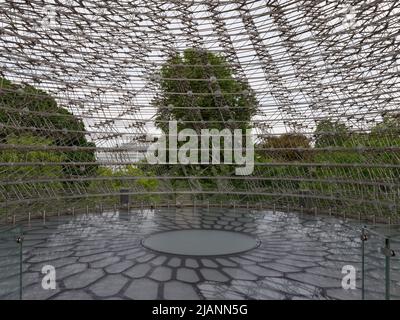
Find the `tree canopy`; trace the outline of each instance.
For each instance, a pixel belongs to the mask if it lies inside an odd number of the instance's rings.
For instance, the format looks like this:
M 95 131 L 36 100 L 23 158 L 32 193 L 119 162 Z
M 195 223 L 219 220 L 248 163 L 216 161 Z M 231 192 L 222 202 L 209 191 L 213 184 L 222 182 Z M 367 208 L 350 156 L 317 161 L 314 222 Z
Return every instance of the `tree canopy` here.
M 59 106 L 53 97 L 47 93 L 30 85 L 16 84 L 4 78 L 0 78 L 0 123 L 2 127 L 0 134 L 0 138 L 4 143 L 9 144 L 13 142 L 17 144 L 36 140 L 42 144 L 65 147 L 89 147 L 89 149 L 82 150 L 64 151 L 57 151 L 57 157 L 62 158 L 64 162 L 72 162 L 71 165 L 62 165 L 62 176 L 81 175 L 89 175 L 96 170 L 96 165 L 79 166 L 72 164 L 74 162 L 95 162 L 94 143 L 88 141 L 86 137 L 85 127 L 82 121 L 76 117 L 70 112 L 64 108 Z M 10 134 L 15 138 L 9 138 Z
M 168 59 L 161 68 L 159 84 L 161 91 L 160 95 L 154 100 L 154 104 L 157 108 L 156 121 L 156 126 L 166 131 L 168 130 L 165 121 L 178 120 L 178 129 L 191 127 L 197 131 L 202 128 L 224 128 L 228 127 L 245 129 L 250 127 L 250 120 L 257 110 L 257 101 L 253 92 L 250 87 L 245 81 L 235 78 L 234 71 L 228 64 L 223 56 L 205 50 L 193 49 L 185 49 L 182 54 L 178 53 Z M 184 121 L 192 121 L 187 123 Z
M 229 65 L 223 56 L 209 51 L 189 48 L 180 53 L 176 53 L 165 62 L 156 78 L 160 88 L 160 94 L 154 99 L 153 104 L 157 109 L 155 120 L 156 127 L 162 129 L 164 133 L 168 134 L 168 121 L 177 121 L 177 131 L 188 128 L 195 130 L 198 135 L 201 129 L 230 129 L 233 133 L 233 129 L 251 129 L 251 117 L 256 113 L 258 104 L 253 91 L 247 82 L 236 77 L 234 70 Z M 201 165 L 196 166 L 162 165 L 162 172 L 171 175 L 187 175 L 206 176 L 229 175 L 233 174 L 234 167 L 230 165 Z M 224 182 L 212 180 L 208 181 L 203 179 L 196 182 L 198 187 L 205 188 L 221 184 Z M 223 150 L 221 150 L 221 160 L 223 157 Z

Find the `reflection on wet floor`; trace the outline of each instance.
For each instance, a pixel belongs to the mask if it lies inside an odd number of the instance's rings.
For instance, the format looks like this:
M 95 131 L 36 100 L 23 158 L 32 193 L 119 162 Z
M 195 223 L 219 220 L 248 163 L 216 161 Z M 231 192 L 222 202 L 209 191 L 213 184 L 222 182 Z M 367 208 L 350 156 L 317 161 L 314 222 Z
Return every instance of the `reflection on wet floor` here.
M 360 225 L 346 222 L 335 218 L 256 210 L 233 209 L 163 208 L 152 210 L 136 210 L 51 218 L 44 224 L 40 221 L 35 221 L 29 226 L 24 226 L 25 231 L 23 247 L 23 298 L 28 299 L 360 299 L 361 254 Z M 259 246 L 243 253 L 211 256 L 187 256 L 156 252 L 142 246 L 142 239 L 156 232 L 183 229 L 205 229 L 230 231 L 250 234 L 261 241 Z M 369 299 L 384 299 L 384 259 L 378 255 L 380 243 L 372 241 L 365 247 L 368 259 L 366 284 Z M 57 290 L 43 290 L 41 286 L 41 268 L 47 264 L 56 267 Z M 341 268 L 345 265 L 353 265 L 357 271 L 356 290 L 344 290 L 341 284 L 343 276 Z M 392 298 L 400 297 L 400 271 L 399 260 L 395 260 L 392 266 Z M 0 250 L 0 267 L 3 271 L 12 269 L 13 257 L 3 246 Z M 9 288 L 16 284 L 17 274 L 12 272 L 1 272 L 2 288 Z M 4 299 L 6 290 L 1 290 Z

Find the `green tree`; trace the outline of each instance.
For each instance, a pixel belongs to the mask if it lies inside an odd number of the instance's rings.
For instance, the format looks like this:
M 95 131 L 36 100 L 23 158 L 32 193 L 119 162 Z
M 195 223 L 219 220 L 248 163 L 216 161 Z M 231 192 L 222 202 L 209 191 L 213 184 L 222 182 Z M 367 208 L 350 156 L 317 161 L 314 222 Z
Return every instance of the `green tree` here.
M 89 147 L 89 149 L 83 150 L 66 150 L 63 157 L 65 162 L 95 162 L 94 143 L 87 141 L 85 134 L 85 127 L 82 121 L 74 116 L 67 110 L 58 106 L 54 98 L 45 92 L 30 85 L 21 85 L 15 84 L 4 78 L 0 78 L 0 125 L 4 124 L 0 134 L 0 139 L 5 139 L 9 134 L 22 135 L 27 132 L 29 135 L 47 139 L 54 145 L 62 147 Z M 73 164 L 63 165 L 63 170 L 64 176 L 77 176 L 93 174 L 96 170 L 96 165 L 78 166 Z
M 26 165 L 22 166 L 6 166 L 1 168 L 0 173 L 1 180 L 6 181 L 35 181 L 35 179 L 55 179 L 63 177 L 63 169 L 61 165 Z M 17 163 L 21 162 L 40 163 L 56 163 L 64 161 L 65 155 L 59 152 L 41 150 L 15 149 L 6 149 L 0 151 L 0 163 Z M 51 146 L 52 142 L 50 139 L 26 134 L 18 136 L 11 134 L 5 138 L 6 144 L 15 145 L 22 147 L 46 147 Z M 19 192 L 26 193 L 29 198 L 29 194 L 51 190 L 58 190 L 62 187 L 61 183 L 56 181 L 49 183 L 30 183 L 24 184 L 23 188 L 19 188 Z M 13 188 L 5 187 L 9 192 Z
M 329 119 L 325 119 L 318 122 L 315 131 L 315 146 L 318 148 L 333 146 L 342 146 L 345 141 L 349 139 L 349 130 L 345 124 L 340 122 Z
M 115 194 L 119 193 L 121 189 L 127 189 L 134 193 L 137 192 L 152 192 L 156 191 L 159 185 L 159 180 L 150 177 L 140 169 L 132 165 L 128 165 L 118 169 L 113 170 L 108 167 L 100 166 L 97 171 L 96 178 L 90 184 L 88 190 L 90 193 L 97 194 Z M 156 202 L 160 198 L 156 195 L 134 195 L 131 197 L 133 202 L 142 201 Z M 107 201 L 114 203 L 116 198 L 112 196 L 107 196 L 102 198 L 102 201 Z M 134 177 L 137 179 L 130 179 Z
M 312 156 L 310 141 L 305 135 L 295 132 L 292 132 L 279 135 L 274 135 L 266 136 L 261 143 L 256 146 L 256 161 L 262 163 L 283 163 L 283 166 L 259 166 L 254 174 L 258 176 L 270 178 L 261 182 L 264 192 L 270 193 L 283 194 L 295 194 L 299 192 L 300 182 L 295 178 L 308 176 L 309 172 L 309 168 L 300 166 L 286 165 L 286 163 L 295 162 L 303 162 L 310 161 Z M 264 197 L 264 201 L 276 202 L 276 197 Z M 287 197 L 283 196 L 280 201 L 287 204 L 291 199 Z
M 164 121 L 178 120 L 178 130 L 191 127 L 197 131 L 203 127 L 210 128 L 223 129 L 228 125 L 233 128 L 250 129 L 250 120 L 257 110 L 257 101 L 254 94 L 249 85 L 245 82 L 234 78 L 234 73 L 223 56 L 205 50 L 193 49 L 186 49 L 182 55 L 178 53 L 168 59 L 161 69 L 159 83 L 161 90 L 161 94 L 153 103 L 157 107 L 156 126 L 166 132 L 168 131 L 168 124 Z M 190 124 L 184 121 L 192 121 Z
M 263 143 L 261 143 L 258 147 L 265 150 L 259 150 L 259 154 L 264 154 L 266 158 L 270 158 L 279 161 L 283 162 L 300 161 L 306 160 L 310 158 L 310 154 L 306 150 L 311 148 L 310 144 L 310 140 L 304 135 L 299 133 L 286 133 L 279 136 L 273 135 L 266 137 Z
M 158 81 L 160 93 L 153 103 L 157 110 L 155 117 L 155 124 L 157 128 L 162 129 L 164 133 L 168 134 L 168 121 L 177 121 L 177 131 L 187 128 L 194 129 L 199 136 L 201 129 L 249 129 L 252 116 L 256 113 L 258 103 L 253 92 L 248 83 L 235 78 L 234 72 L 223 56 L 204 50 L 189 48 L 170 57 L 161 68 Z M 185 166 L 179 165 L 159 165 L 157 172 L 163 172 L 168 175 L 177 176 L 186 176 L 190 175 L 203 176 L 233 175 L 235 166 L 229 165 L 206 165 L 202 164 Z M 203 179 L 189 182 L 180 180 L 172 181 L 175 187 L 189 188 L 191 184 L 196 188 L 215 190 L 216 183 L 214 179 Z M 223 157 L 223 150 L 221 150 L 221 164 Z M 225 182 L 219 181 L 220 186 Z
M 315 151 L 314 161 L 318 163 L 352 164 L 348 167 L 341 167 L 329 166 L 316 168 L 313 178 L 318 178 L 321 182 L 303 183 L 303 185 L 317 193 L 324 195 L 331 195 L 341 200 L 334 202 L 327 202 L 326 205 L 335 206 L 349 212 L 374 212 L 393 213 L 393 209 L 386 206 L 379 207 L 380 202 L 394 203 L 399 191 L 397 186 L 399 182 L 400 170 L 396 168 L 385 167 L 389 164 L 400 164 L 400 153 L 396 150 L 391 150 L 390 147 L 400 147 L 400 121 L 396 115 L 385 115 L 381 121 L 367 131 L 359 132 L 348 129 L 345 124 L 340 124 L 326 120 L 323 125 L 319 124 L 316 129 L 315 134 L 317 138 L 316 147 L 325 147 L 330 146 L 341 147 L 337 150 L 325 151 Z M 357 204 L 357 200 L 375 201 L 375 205 Z M 354 199 L 354 203 L 350 204 L 340 199 Z M 334 183 L 335 179 L 345 181 L 344 183 Z M 367 167 L 371 164 L 378 165 L 375 167 Z M 318 205 L 323 206 L 323 200 Z M 330 131 L 334 134 L 327 135 Z

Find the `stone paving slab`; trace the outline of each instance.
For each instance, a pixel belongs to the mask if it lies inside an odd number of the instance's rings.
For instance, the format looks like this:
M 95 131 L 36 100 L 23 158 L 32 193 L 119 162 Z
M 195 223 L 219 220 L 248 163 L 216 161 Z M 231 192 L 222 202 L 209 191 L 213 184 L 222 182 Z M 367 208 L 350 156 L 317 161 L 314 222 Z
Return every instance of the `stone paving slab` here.
M 341 268 L 348 264 L 360 269 L 361 252 L 358 226 L 350 225 L 331 217 L 318 217 L 288 213 L 238 209 L 234 209 L 172 209 L 136 210 L 120 215 L 114 212 L 53 218 L 49 218 L 46 224 L 32 222 L 31 227 L 26 228 L 23 255 L 23 299 L 30 299 L 188 299 L 360 299 L 360 280 L 357 276 L 357 290 L 344 290 L 341 286 Z M 255 235 L 261 242 L 260 247 L 240 254 L 202 257 L 164 254 L 145 249 L 141 244 L 143 238 L 155 232 L 191 228 L 203 228 L 225 230 L 238 230 Z M 383 259 L 376 256 L 381 244 L 373 243 L 367 248 L 369 281 L 368 298 L 379 299 L 384 298 L 383 269 Z M 0 282 L 12 286 L 18 284 L 18 272 L 12 272 L 16 259 L 2 251 L 0 245 L 0 256 L 4 256 L 1 268 L 7 271 L 0 274 Z M 57 290 L 44 290 L 41 286 L 43 265 L 53 265 L 56 269 Z M 400 297 L 400 268 L 393 268 L 393 292 Z M 6 292 L 0 292 L 0 298 L 8 296 Z

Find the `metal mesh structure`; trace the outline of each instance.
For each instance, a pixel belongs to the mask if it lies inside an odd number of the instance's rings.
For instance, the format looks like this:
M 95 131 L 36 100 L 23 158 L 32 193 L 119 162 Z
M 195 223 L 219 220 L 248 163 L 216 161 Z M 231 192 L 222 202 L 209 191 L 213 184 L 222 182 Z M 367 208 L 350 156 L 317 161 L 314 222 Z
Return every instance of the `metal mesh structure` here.
M 0 4 L 0 195 L 2 216 L 9 222 L 16 219 L 26 219 L 29 215 L 73 212 L 117 204 L 122 194 L 130 196 L 124 200 L 128 206 L 188 204 L 204 201 L 214 205 L 286 207 L 290 209 L 354 215 L 392 217 L 399 213 L 400 175 L 399 39 L 400 3 L 396 1 L 207 0 L 179 1 L 148 0 L 144 1 L 109 0 L 105 1 L 67 0 L 42 1 L 2 0 Z M 233 128 L 240 127 L 239 114 L 245 111 L 243 105 L 234 106 L 230 97 L 252 95 L 253 100 L 245 100 L 252 110 L 248 123 L 254 137 L 254 172 L 245 176 L 235 175 L 230 167 L 214 164 L 197 166 L 190 164 L 151 165 L 142 157 L 149 145 L 149 134 L 160 137 L 160 123 L 171 120 L 168 111 L 183 109 L 179 124 L 197 130 L 213 126 Z M 222 88 L 226 79 L 215 72 L 218 68 L 229 68 L 228 80 L 243 84 L 232 92 Z M 172 63 L 172 69 L 204 70 L 200 75 L 175 72 L 168 78 L 162 68 Z M 187 50 L 205 58 L 194 61 L 182 58 Z M 207 109 L 219 116 L 203 117 Z M 209 97 L 208 105 L 198 103 Z M 172 96 L 180 104 L 169 103 Z

